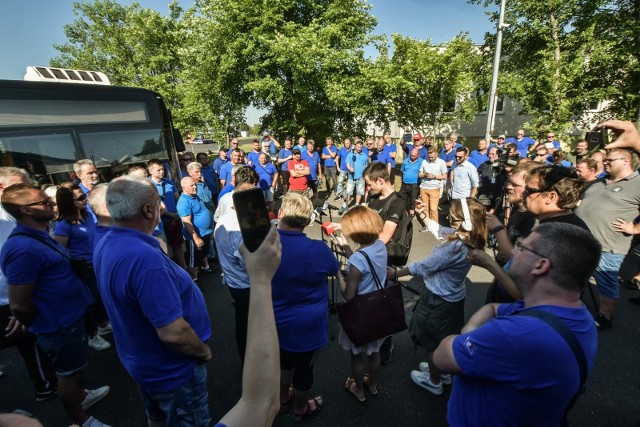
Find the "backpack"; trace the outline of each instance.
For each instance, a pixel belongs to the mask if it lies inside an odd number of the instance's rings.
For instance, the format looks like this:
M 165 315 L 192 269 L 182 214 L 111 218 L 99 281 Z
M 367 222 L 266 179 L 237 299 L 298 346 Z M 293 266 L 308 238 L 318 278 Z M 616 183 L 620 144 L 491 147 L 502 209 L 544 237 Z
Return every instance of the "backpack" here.
M 394 237 L 387 243 L 386 247 L 389 260 L 388 265 L 403 266 L 407 264 L 412 242 L 413 232 L 412 217 L 404 210 L 397 227 L 401 232 L 394 241 Z M 385 218 L 391 204 L 395 199 L 401 197 L 396 193 L 389 198 L 379 214 L 381 217 Z

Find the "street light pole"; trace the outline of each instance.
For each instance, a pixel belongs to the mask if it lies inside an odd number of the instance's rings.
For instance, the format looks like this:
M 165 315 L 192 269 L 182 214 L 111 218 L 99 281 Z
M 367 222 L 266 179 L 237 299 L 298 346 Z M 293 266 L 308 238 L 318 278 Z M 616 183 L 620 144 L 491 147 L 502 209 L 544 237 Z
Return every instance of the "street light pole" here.
M 509 26 L 504 23 L 505 7 L 506 0 L 501 0 L 501 5 L 498 25 L 497 28 L 497 36 L 494 57 L 492 75 L 491 86 L 488 98 L 487 116 L 487 120 L 485 132 L 485 137 L 489 142 L 494 123 L 498 97 L 497 86 L 501 53 L 503 29 Z

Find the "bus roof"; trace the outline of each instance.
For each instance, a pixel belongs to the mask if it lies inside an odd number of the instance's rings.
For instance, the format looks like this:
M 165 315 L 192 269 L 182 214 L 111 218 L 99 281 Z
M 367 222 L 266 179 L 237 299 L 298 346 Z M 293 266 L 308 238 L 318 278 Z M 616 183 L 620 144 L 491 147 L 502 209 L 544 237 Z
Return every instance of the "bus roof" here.
M 78 70 L 39 66 L 28 66 L 23 80 L 30 81 L 44 81 L 68 83 L 94 84 L 97 85 L 111 85 L 109 78 L 104 73 L 95 71 L 83 70 Z

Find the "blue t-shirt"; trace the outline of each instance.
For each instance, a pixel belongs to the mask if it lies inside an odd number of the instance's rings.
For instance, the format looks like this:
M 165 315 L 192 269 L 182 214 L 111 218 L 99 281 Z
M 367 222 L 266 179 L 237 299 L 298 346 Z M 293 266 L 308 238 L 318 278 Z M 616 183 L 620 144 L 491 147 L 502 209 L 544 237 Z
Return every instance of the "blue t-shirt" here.
M 527 316 L 511 316 L 514 312 L 524 310 L 523 300 L 510 304 L 501 304 L 498 309 L 498 316 L 471 332 L 454 338 L 453 355 L 463 374 L 456 375 L 448 407 L 448 423 L 453 426 L 558 426 L 569 401 L 578 389 L 580 379 L 579 368 L 574 354 L 561 336 L 542 320 Z M 593 366 L 597 350 L 597 334 L 593 319 L 585 307 L 571 308 L 548 305 L 541 305 L 533 308 L 550 312 L 560 318 L 575 335 L 585 354 L 589 372 Z
M 219 157 L 215 159 L 213 163 L 213 169 L 218 176 L 219 178 L 221 170 L 222 166 L 228 163 L 230 161 L 227 159 L 223 160 L 223 159 Z
M 347 165 L 346 167 L 348 158 L 352 152 L 353 151 L 344 147 L 343 147 L 338 151 L 338 155 L 340 159 L 340 170 L 343 171 L 348 172 Z
M 173 181 L 163 178 L 161 183 L 157 183 L 150 178 L 149 179 L 154 186 L 155 186 L 162 201 L 165 203 L 167 211 L 174 213 L 176 212 L 176 204 L 175 193 L 178 191 Z
M 402 164 L 401 169 L 402 175 L 402 182 L 406 184 L 417 184 L 419 181 L 419 173 L 422 163 L 422 159 L 418 158 L 415 162 L 411 163 L 410 159 L 406 159 Z
M 517 150 L 520 154 L 521 157 L 526 157 L 528 154 L 528 150 L 530 146 L 535 144 L 535 140 L 528 137 L 524 137 L 519 141 L 512 137 L 505 139 L 505 144 L 511 143 L 515 143 L 517 146 Z
M 330 149 L 326 145 L 323 149 L 322 152 L 323 155 L 330 155 L 330 150 L 331 152 L 332 153 L 337 154 L 337 149 L 333 144 Z M 324 159 L 324 166 L 327 167 L 336 167 L 336 163 L 335 158 L 333 158 L 329 157 L 329 158 Z
M 211 192 L 206 184 L 201 182 L 197 182 L 197 195 L 207 208 L 211 210 L 213 207 L 213 196 Z
M 221 181 L 225 181 L 225 185 L 231 182 L 232 171 L 234 164 L 231 162 L 226 162 L 221 168 L 220 172 L 219 177 Z
M 86 285 L 73 273 L 69 258 L 65 255 L 65 248 L 53 239 L 45 232 L 18 223 L 7 240 L 4 244 L 0 253 L 0 266 L 6 277 L 9 286 L 34 285 L 32 296 L 32 300 L 35 307 L 35 316 L 28 330 L 35 334 L 45 334 L 55 332 L 74 323 L 83 317 L 88 307 L 93 303 L 93 299 Z M 48 243 L 48 245 L 26 236 L 13 236 L 17 233 L 28 234 Z
M 252 167 L 258 173 L 259 179 L 258 186 L 263 190 L 268 190 L 271 186 L 273 182 L 273 178 L 277 171 L 276 167 L 271 163 L 266 163 L 265 165 L 257 164 Z
M 376 153 L 371 156 L 371 163 L 381 163 L 383 164 L 392 163 L 391 159 L 385 151 L 384 150 Z
M 158 338 L 157 329 L 168 325 L 182 317 L 191 327 L 201 341 L 205 342 L 211 337 L 211 323 L 203 295 L 191 279 L 188 273 L 178 266 L 163 253 L 157 239 L 133 229 L 114 227 L 96 247 L 94 262 L 100 293 L 111 322 L 119 358 L 125 368 L 144 391 L 161 392 L 175 389 L 193 376 L 193 368 L 197 361 L 191 357 L 170 348 Z
M 324 242 L 308 238 L 303 232 L 279 230 L 282 247 L 282 257 L 280 265 L 272 280 L 272 293 L 274 310 L 280 348 L 293 352 L 303 352 L 315 350 L 326 344 L 328 340 L 328 314 L 327 307 L 329 295 L 328 290 L 327 277 L 337 273 L 338 265 L 336 258 Z M 302 258 L 306 262 L 299 262 Z
M 301 160 L 305 160 L 309 163 L 310 173 L 306 178 L 310 181 L 314 181 L 317 179 L 318 165 L 320 161 L 320 157 L 316 151 L 311 154 L 306 150 L 302 153 Z
M 71 258 L 84 260 L 91 264 L 93 256 L 94 240 L 95 224 L 90 215 L 87 215 L 86 220 L 79 223 L 71 224 L 64 219 L 56 221 L 54 225 L 53 235 L 62 236 L 68 238 L 67 247 L 67 251 Z
M 355 151 L 347 156 L 347 162 L 354 170 L 354 172 L 350 174 L 353 180 L 358 180 L 363 177 L 363 173 L 368 164 L 368 154 L 365 153 L 363 148 L 363 151 L 358 155 Z
M 198 196 L 191 196 L 184 193 L 180 196 L 177 206 L 178 215 L 181 217 L 191 216 L 191 221 L 199 237 L 207 236 L 213 232 L 213 217 L 210 210 L 206 206 L 199 198 Z M 192 240 L 192 236 L 187 231 L 183 224 L 183 235 L 186 240 Z
M 477 168 L 483 163 L 487 161 L 488 159 L 488 150 L 486 150 L 484 154 L 482 154 L 477 150 L 473 150 L 470 154 L 468 160 L 471 163 Z
M 222 197 L 223 196 L 228 193 L 234 190 L 234 185 L 232 185 L 230 181 L 224 186 L 226 187 L 223 187 L 218 196 L 218 203 Z
M 446 153 L 446 150 L 443 148 L 440 153 L 439 156 L 441 159 L 445 161 L 445 164 L 449 162 L 449 161 L 453 161 L 452 165 L 451 166 L 447 166 L 447 170 L 449 171 L 457 165 L 456 158 L 455 160 L 456 150 L 452 149 L 450 153 Z
M 387 266 L 387 259 L 388 257 L 386 248 L 383 242 L 378 239 L 374 243 L 355 252 L 349 257 L 347 269 L 350 270 L 352 266 L 358 269 L 361 274 L 361 279 L 358 285 L 357 294 L 364 294 L 372 292 L 377 289 L 376 281 L 373 275 L 375 273 L 371 269 L 368 262 L 365 257 L 361 252 L 365 252 L 370 258 L 377 277 L 381 284 L 384 285 L 386 276 Z
M 95 227 L 94 232 L 93 245 L 93 249 L 94 251 L 98 244 L 107 233 L 111 231 L 112 227 L 110 226 L 105 226 L 96 224 Z M 159 225 L 161 226 L 162 224 L 160 221 Z M 157 231 L 158 227 L 156 227 Z M 93 260 L 90 261 L 93 262 Z M 155 229 L 154 232 L 155 234 Z
M 383 150 L 387 155 L 390 160 L 391 166 L 393 169 L 395 166 L 395 159 L 391 157 L 390 153 L 397 153 L 397 146 L 393 143 L 389 145 L 384 144 L 386 145 L 383 146 Z
M 202 175 L 209 191 L 213 195 L 217 194 L 218 190 L 218 175 L 214 169 L 214 166 L 209 165 L 201 168 Z
M 290 150 L 286 148 L 282 148 L 279 153 L 278 156 L 279 159 L 283 159 L 288 158 L 293 155 L 292 154 L 292 150 Z M 281 163 L 281 170 L 286 171 L 288 171 L 288 161 L 284 161 L 286 162 Z
M 247 154 L 247 160 L 252 166 L 258 164 L 259 162 L 259 157 L 262 152 L 263 151 L 256 152 L 252 150 L 252 151 Z

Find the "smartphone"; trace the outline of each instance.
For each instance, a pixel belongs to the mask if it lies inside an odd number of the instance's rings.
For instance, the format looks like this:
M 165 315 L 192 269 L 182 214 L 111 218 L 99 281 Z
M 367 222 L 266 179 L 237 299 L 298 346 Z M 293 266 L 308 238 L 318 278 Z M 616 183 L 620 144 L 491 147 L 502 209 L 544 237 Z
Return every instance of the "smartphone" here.
M 601 149 L 603 147 L 608 144 L 608 136 L 606 128 L 603 128 L 598 131 L 594 132 L 587 132 L 585 138 L 588 144 L 588 151 L 590 152 Z
M 269 231 L 271 226 L 263 192 L 259 187 L 239 191 L 235 191 L 232 196 L 236 213 L 238 220 L 243 241 L 245 245 L 250 252 L 255 252 L 262 243 Z

